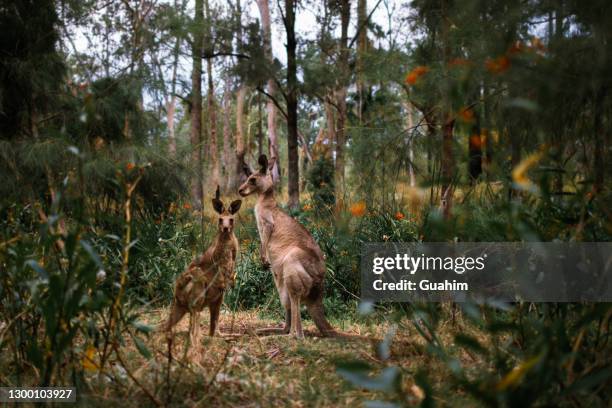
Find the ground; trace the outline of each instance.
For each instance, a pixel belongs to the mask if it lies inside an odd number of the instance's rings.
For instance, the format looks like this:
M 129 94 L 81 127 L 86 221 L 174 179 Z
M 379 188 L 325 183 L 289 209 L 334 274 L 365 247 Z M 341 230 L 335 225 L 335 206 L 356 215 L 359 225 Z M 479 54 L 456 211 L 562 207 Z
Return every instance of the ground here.
M 390 357 L 383 361 L 378 351 L 380 342 L 389 328 L 390 323 L 364 319 L 360 323 L 335 320 L 331 322 L 345 334 L 342 338 L 321 338 L 310 321 L 306 322 L 306 339 L 299 341 L 290 336 L 276 335 L 256 336 L 255 329 L 272 326 L 279 323 L 260 317 L 257 311 L 231 313 L 224 311 L 220 320 L 222 335 L 212 338 L 205 335 L 208 329 L 208 313 L 201 313 L 202 334 L 202 348 L 198 351 L 191 349 L 186 352 L 188 317 L 184 318 L 176 327 L 176 333 L 172 340 L 172 368 L 168 374 L 168 341 L 163 333 L 153 332 L 145 341 L 152 354 L 149 359 L 143 358 L 132 343 L 122 349 L 125 370 L 115 361 L 113 380 L 102 381 L 93 369 L 88 378 L 93 391 L 87 402 L 97 406 L 120 402 L 122 406 L 147 406 L 156 404 L 178 406 L 273 406 L 316 407 L 360 406 L 367 400 L 387 400 L 394 395 L 368 391 L 353 387 L 337 373 L 337 363 L 358 360 L 366 362 L 376 368 L 377 372 L 387 366 L 399 366 L 403 373 L 401 387 L 405 399 L 417 403 L 423 396 L 423 390 L 414 384 L 413 374 L 425 365 L 430 369 L 435 369 L 436 362 L 427 357 L 424 351 L 425 341 L 412 330 L 399 330 L 392 343 Z M 155 325 L 166 318 L 167 308 L 142 314 L 146 324 Z M 164 391 L 170 384 L 170 396 Z M 444 375 L 440 375 L 439 381 L 444 381 Z M 443 406 L 445 401 L 438 400 Z

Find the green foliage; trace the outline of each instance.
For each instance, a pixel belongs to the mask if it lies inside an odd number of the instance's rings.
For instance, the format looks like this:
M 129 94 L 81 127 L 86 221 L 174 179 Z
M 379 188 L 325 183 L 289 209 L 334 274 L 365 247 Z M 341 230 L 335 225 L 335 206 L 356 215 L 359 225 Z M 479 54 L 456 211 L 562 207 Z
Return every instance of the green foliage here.
M 59 83 L 65 73 L 65 63 L 55 47 L 59 37 L 55 26 L 59 23 L 54 1 L 22 0 L 10 0 L 4 2 L 0 8 L 0 24 L 3 34 L 0 39 L 0 139 L 11 139 L 18 135 L 27 134 L 31 136 L 37 136 L 39 120 L 57 105 L 55 96 L 59 90 Z
M 335 205 L 334 184 L 334 167 L 332 161 L 323 157 L 320 157 L 311 164 L 307 177 L 308 183 L 308 187 L 312 192 L 312 196 L 314 207 L 317 211 L 327 212 Z

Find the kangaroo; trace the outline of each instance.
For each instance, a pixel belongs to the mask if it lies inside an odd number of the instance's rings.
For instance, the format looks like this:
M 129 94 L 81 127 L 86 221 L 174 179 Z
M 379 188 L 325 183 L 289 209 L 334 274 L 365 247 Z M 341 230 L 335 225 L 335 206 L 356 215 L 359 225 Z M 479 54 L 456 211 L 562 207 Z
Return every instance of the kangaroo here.
M 187 269 L 176 279 L 174 297 L 169 317 L 165 325 L 166 332 L 170 335 L 173 328 L 188 311 L 190 315 L 189 332 L 191 345 L 197 345 L 199 340 L 199 330 L 198 315 L 207 305 L 210 310 L 210 322 L 209 335 L 214 336 L 225 291 L 229 285 L 233 286 L 235 281 L 235 260 L 239 249 L 238 242 L 234 234 L 234 216 L 241 207 L 241 200 L 233 201 L 227 209 L 220 199 L 219 186 L 217 188 L 215 197 L 212 201 L 213 208 L 219 214 L 218 223 L 218 232 L 212 245 L 199 257 L 191 262 Z
M 260 169 L 254 174 L 246 165 L 244 169 L 248 179 L 239 187 L 239 194 L 244 197 L 257 193 L 257 202 L 255 206 L 255 215 L 261 243 L 260 248 L 260 255 L 262 263 L 266 269 L 271 267 L 276 287 L 285 311 L 285 323 L 282 329 L 268 329 L 264 331 L 274 331 L 286 334 L 292 333 L 298 338 L 304 338 L 300 314 L 300 302 L 305 303 L 310 314 L 320 332 L 325 336 L 331 336 L 336 333 L 325 317 L 322 301 L 323 297 L 324 279 L 326 270 L 323 253 L 309 232 L 300 224 L 278 207 L 274 195 L 274 184 L 270 173 L 273 163 L 269 165 L 266 155 L 261 155 L 258 161 Z

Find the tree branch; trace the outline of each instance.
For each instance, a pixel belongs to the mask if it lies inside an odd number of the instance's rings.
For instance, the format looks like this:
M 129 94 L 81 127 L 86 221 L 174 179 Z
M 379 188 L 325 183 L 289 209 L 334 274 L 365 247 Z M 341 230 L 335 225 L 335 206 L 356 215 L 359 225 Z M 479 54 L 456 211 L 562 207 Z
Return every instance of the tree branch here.
M 276 98 L 264 90 L 261 86 L 257 86 L 256 88 L 259 92 L 263 94 L 271 100 L 281 113 L 284 117 L 286 120 L 288 116 L 286 112 L 282 107 Z

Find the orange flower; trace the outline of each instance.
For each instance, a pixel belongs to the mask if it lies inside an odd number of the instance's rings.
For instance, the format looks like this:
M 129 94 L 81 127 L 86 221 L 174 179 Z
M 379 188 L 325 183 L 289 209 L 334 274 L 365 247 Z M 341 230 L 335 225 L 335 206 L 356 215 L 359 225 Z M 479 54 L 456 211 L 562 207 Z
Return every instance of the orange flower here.
M 127 171 L 130 171 L 134 169 L 135 168 L 135 164 L 130 162 L 128 163 L 127 163 L 126 167 Z
M 537 37 L 533 36 L 530 41 L 531 45 L 531 47 L 539 51 L 545 51 L 545 47 L 542 41 Z
M 408 73 L 404 81 L 410 85 L 415 85 L 418 80 L 422 75 L 426 74 L 429 70 L 429 68 L 425 66 L 418 66 Z
M 361 201 L 351 205 L 350 210 L 351 214 L 356 217 L 360 217 L 366 214 L 366 206 L 365 202 Z
M 188 203 L 184 203 L 183 206 L 184 209 L 191 209 L 191 205 Z
M 451 67 L 459 67 L 469 65 L 470 63 L 469 61 L 463 58 L 455 58 L 450 61 L 449 61 L 448 65 Z
M 507 52 L 507 55 L 514 55 L 519 53 L 523 51 L 524 47 L 524 44 L 520 41 L 515 41 L 510 47 Z
M 398 211 L 397 213 L 396 211 L 395 218 L 397 220 L 401 220 L 405 218 L 404 214 Z
M 506 56 L 500 56 L 500 57 L 493 59 L 488 58 L 485 62 L 485 66 L 488 71 L 492 73 L 497 74 L 501 73 L 507 70 L 510 66 L 510 59 Z
M 312 210 L 313 207 L 311 206 L 313 205 L 305 204 L 302 209 L 304 210 L 302 211 L 308 211 Z
M 469 108 L 464 108 L 460 110 L 459 115 L 460 119 L 464 122 L 466 123 L 470 123 L 474 122 L 475 118 L 473 110 Z
M 475 134 L 474 134 L 470 136 L 469 142 L 470 146 L 473 146 L 477 148 L 481 148 L 483 144 L 483 140 L 481 137 L 481 135 Z

